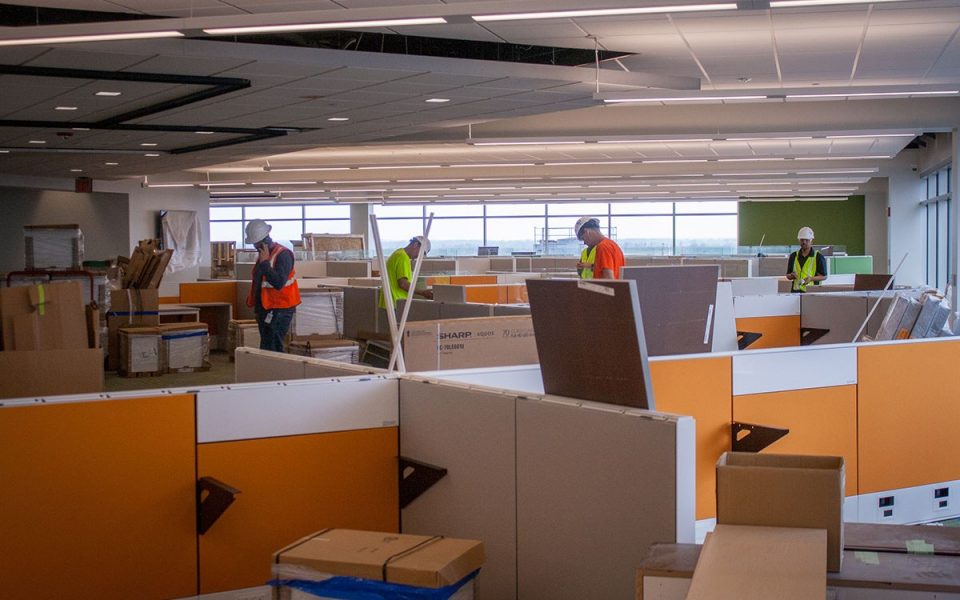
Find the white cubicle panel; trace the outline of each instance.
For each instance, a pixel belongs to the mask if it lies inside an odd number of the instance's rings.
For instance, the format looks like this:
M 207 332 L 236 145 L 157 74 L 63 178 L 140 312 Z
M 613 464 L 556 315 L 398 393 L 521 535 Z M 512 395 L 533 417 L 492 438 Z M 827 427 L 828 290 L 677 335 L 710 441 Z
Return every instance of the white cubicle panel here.
M 558 397 L 519 393 L 415 376 L 404 376 L 400 389 L 400 426 L 401 456 L 448 469 L 446 476 L 402 510 L 402 531 L 484 539 L 488 560 L 478 580 L 478 598 L 548 598 L 559 600 L 588 598 L 627 598 L 632 596 L 635 567 L 651 543 L 665 539 L 694 541 L 694 419 Z
M 857 384 L 857 348 L 852 345 L 842 346 L 832 346 L 762 350 L 740 353 L 733 356 L 733 396 Z
M 321 433 L 396 426 L 399 418 L 397 401 L 398 385 L 396 378 L 375 376 L 350 378 L 226 386 L 216 389 L 203 389 L 197 392 L 197 443 L 203 443 Z

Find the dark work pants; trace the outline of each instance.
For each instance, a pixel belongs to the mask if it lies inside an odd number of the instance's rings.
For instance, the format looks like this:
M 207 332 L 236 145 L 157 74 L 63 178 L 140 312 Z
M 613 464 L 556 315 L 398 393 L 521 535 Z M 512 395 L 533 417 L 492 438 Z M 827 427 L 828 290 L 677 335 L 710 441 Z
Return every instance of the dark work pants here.
M 295 308 L 289 308 L 287 309 L 274 309 L 264 312 L 256 311 L 256 318 L 261 338 L 260 345 L 260 349 L 278 352 L 284 352 L 283 342 L 289 329 L 291 322 L 296 310 Z M 270 322 L 266 324 L 267 316 L 272 314 Z

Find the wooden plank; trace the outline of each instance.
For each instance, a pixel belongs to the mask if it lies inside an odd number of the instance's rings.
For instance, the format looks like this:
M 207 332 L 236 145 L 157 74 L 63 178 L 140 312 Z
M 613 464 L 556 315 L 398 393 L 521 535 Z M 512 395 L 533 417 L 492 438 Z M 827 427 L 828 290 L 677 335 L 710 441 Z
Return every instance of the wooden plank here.
M 654 409 L 643 326 L 636 285 L 634 281 L 617 281 L 529 280 L 527 284 L 545 391 L 550 394 L 643 408 Z

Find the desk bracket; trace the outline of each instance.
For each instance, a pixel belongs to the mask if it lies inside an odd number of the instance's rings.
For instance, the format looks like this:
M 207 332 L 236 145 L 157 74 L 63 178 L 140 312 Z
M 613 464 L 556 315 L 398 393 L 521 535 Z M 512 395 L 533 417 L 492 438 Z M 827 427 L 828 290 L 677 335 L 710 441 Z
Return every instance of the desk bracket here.
M 762 337 L 762 333 L 757 332 L 737 331 L 737 341 L 739 350 L 743 350 L 745 349 Z
M 407 506 L 446 475 L 448 471 L 444 468 L 414 460 L 401 456 L 399 460 L 399 500 L 401 509 Z
M 830 332 L 830 329 L 810 328 L 801 327 L 800 332 L 800 346 L 807 346 L 812 344 Z
M 790 429 L 778 428 L 734 421 L 731 426 L 732 440 L 732 450 L 736 452 L 759 452 L 788 434 Z
M 197 530 L 199 535 L 205 534 L 222 515 L 233 502 L 241 491 L 212 477 L 206 476 L 199 479 L 197 483 Z

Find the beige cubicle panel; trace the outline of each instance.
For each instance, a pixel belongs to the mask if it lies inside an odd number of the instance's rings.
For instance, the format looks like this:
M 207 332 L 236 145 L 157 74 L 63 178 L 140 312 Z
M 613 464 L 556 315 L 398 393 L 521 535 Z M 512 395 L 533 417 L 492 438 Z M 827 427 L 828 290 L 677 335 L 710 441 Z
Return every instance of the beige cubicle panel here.
M 651 543 L 660 539 L 694 539 L 694 443 L 692 419 L 550 396 L 512 392 L 407 375 L 400 383 L 401 456 L 446 468 L 448 474 L 402 510 L 402 531 L 484 539 L 488 560 L 478 579 L 478 597 L 496 599 L 525 598 L 578 599 L 631 597 L 634 568 Z
M 252 348 L 238 347 L 235 351 L 235 383 L 265 382 L 302 379 L 306 377 L 304 367 L 305 357 L 274 352 Z

